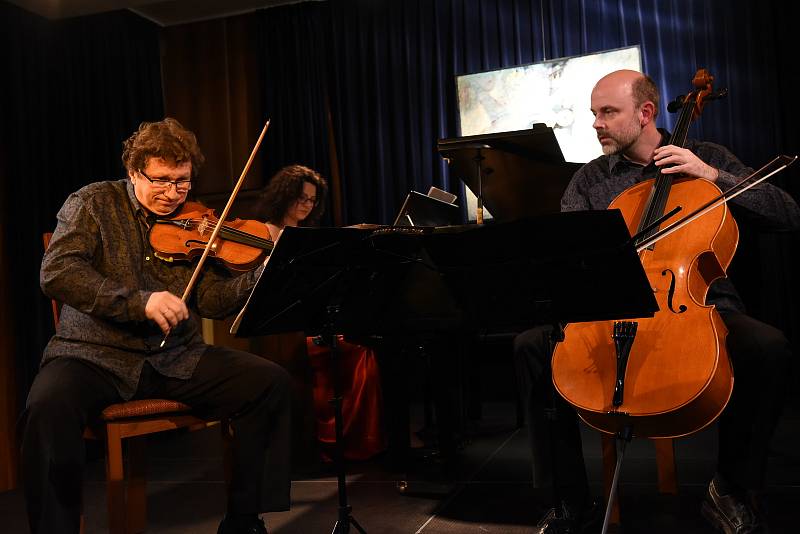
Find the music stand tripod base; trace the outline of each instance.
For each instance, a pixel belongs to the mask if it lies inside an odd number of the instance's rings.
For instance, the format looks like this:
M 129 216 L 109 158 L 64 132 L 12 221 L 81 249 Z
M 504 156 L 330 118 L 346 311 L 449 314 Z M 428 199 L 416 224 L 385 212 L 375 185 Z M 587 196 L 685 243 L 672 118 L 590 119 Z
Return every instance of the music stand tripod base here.
M 348 502 L 346 484 L 346 478 L 344 452 L 342 404 L 343 399 L 340 363 L 340 352 L 335 331 L 336 317 L 341 309 L 335 305 L 331 305 L 326 308 L 327 319 L 322 338 L 329 347 L 333 390 L 333 398 L 329 401 L 334 407 L 335 437 L 334 462 L 336 467 L 338 496 L 338 515 L 331 534 L 349 534 L 351 525 L 362 534 L 366 534 L 366 532 L 355 519 L 352 515 L 352 507 Z

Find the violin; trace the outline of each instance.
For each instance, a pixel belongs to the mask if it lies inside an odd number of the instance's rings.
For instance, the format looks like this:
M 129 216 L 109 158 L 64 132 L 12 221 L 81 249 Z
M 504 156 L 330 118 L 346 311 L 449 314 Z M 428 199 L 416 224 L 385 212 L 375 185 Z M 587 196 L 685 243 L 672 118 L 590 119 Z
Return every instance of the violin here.
M 725 203 L 713 204 L 722 194 L 715 184 L 704 179 L 676 178 L 659 172 L 655 179 L 641 182 L 622 192 L 608 207 L 620 209 L 632 235 L 640 235 L 636 242 L 641 261 L 660 309 L 653 317 L 630 321 L 606 321 L 569 324 L 564 331 L 564 340 L 556 345 L 552 361 L 553 382 L 557 390 L 590 426 L 608 434 L 629 430 L 638 437 L 676 437 L 693 433 L 714 421 L 727 404 L 733 389 L 733 373 L 726 349 L 727 330 L 715 307 L 704 303 L 710 283 L 725 275 L 738 244 L 738 228 Z M 713 78 L 702 68 L 693 79 L 694 90 L 682 98 L 680 115 L 669 144 L 685 145 L 689 123 L 700 114 L 705 100 L 715 98 L 711 85 Z M 662 225 L 672 220 L 664 214 L 685 213 L 710 205 L 714 208 L 704 210 L 704 215 L 655 242 L 653 237 Z
M 149 233 L 149 240 L 156 257 L 169 262 L 178 261 L 190 261 L 203 254 L 212 233 L 219 221 L 213 210 L 198 202 L 190 201 L 185 203 L 177 213 L 167 218 L 158 218 Z M 216 239 L 209 249 L 209 254 L 219 260 L 229 269 L 235 271 L 249 271 L 261 264 L 274 248 L 266 224 L 255 220 L 236 219 L 224 222 L 220 229 Z
M 243 183 L 244 179 L 267 132 L 270 122 L 267 120 L 234 187 L 219 219 L 214 218 L 215 222 L 211 223 L 211 232 L 205 243 L 204 247 L 193 273 L 183 292 L 181 300 L 186 303 L 198 279 L 207 258 L 212 252 L 213 247 L 220 248 L 217 239 L 222 230 L 228 228 L 224 223 L 232 205 Z M 172 257 L 160 248 L 153 249 L 165 253 L 161 256 L 169 262 Z M 185 241 L 182 249 L 178 248 L 179 253 L 186 254 L 188 246 Z M 163 349 L 169 334 L 169 330 L 165 335 L 160 345 Z M 257 266 L 259 260 L 255 260 L 255 264 L 251 261 L 248 269 Z M 211 217 L 207 210 L 202 214 L 207 218 Z M 152 235 L 153 229 L 151 228 L 150 234 L 151 246 L 153 241 Z M 192 223 L 187 222 L 184 226 L 189 227 Z M 184 212 L 185 204 L 179 212 Z M 197 204 L 191 202 L 190 207 Z M 271 252 L 271 242 L 268 248 Z M 218 221 L 224 222 L 221 226 Z M 159 227 L 156 223 L 153 228 Z

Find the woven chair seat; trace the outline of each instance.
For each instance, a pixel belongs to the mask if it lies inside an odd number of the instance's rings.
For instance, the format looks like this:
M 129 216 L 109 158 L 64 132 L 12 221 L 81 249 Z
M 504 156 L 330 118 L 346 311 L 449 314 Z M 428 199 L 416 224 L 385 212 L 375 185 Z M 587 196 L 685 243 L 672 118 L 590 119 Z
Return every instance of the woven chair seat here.
M 102 421 L 112 421 L 127 418 L 151 416 L 173 413 L 183 413 L 191 411 L 191 407 L 178 401 L 162 399 L 147 399 L 143 400 L 135 400 L 121 403 L 113 404 L 104 409 L 101 414 Z

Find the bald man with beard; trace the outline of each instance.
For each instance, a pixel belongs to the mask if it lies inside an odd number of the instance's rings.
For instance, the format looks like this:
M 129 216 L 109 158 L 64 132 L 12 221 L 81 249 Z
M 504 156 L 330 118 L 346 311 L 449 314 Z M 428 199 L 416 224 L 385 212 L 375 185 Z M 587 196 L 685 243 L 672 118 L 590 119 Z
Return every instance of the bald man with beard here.
M 791 358 L 790 345 L 781 331 L 746 315 L 743 303 L 731 282 L 726 277 L 711 284 L 705 304 L 714 305 L 729 331 L 726 343 L 736 378 L 733 394 L 719 421 L 718 466 L 701 505 L 701 514 L 717 529 L 728 534 L 749 534 L 769 532 L 761 501 L 769 443 L 784 403 Z M 753 172 L 725 148 L 714 143 L 687 140 L 683 148 L 669 144 L 670 133 L 655 126 L 660 97 L 653 79 L 636 71 L 622 70 L 610 73 L 598 81 L 591 94 L 591 108 L 595 118 L 593 125 L 604 154 L 585 165 L 575 173 L 561 200 L 562 211 L 607 209 L 612 200 L 627 188 L 661 173 L 714 181 L 723 191 Z M 550 488 L 555 475 L 562 502 L 547 512 L 538 525 L 537 533 L 586 532 L 599 522 L 600 512 L 589 493 L 576 412 L 566 401 L 554 394 L 551 376 L 551 326 L 540 326 L 519 334 L 514 343 L 515 360 L 521 379 L 521 393 L 528 415 L 534 486 Z M 800 210 L 792 197 L 774 185 L 762 183 L 731 201 L 740 217 L 763 228 L 786 231 L 800 229 Z M 547 414 L 554 401 L 556 418 L 550 423 Z M 551 442 L 556 455 L 551 457 Z

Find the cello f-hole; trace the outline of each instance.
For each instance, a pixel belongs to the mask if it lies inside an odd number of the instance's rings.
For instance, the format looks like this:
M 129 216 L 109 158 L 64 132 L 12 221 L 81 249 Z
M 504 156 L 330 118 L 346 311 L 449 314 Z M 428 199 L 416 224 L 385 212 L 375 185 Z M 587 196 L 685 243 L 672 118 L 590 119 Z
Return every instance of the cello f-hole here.
M 674 272 L 670 269 L 666 269 L 660 273 L 664 276 L 666 276 L 668 272 L 670 276 L 670 285 L 668 295 L 668 306 L 670 310 L 674 313 L 679 314 L 683 313 L 687 310 L 687 306 L 682 304 L 679 306 L 677 312 L 673 305 L 673 300 L 675 292 L 676 278 Z

